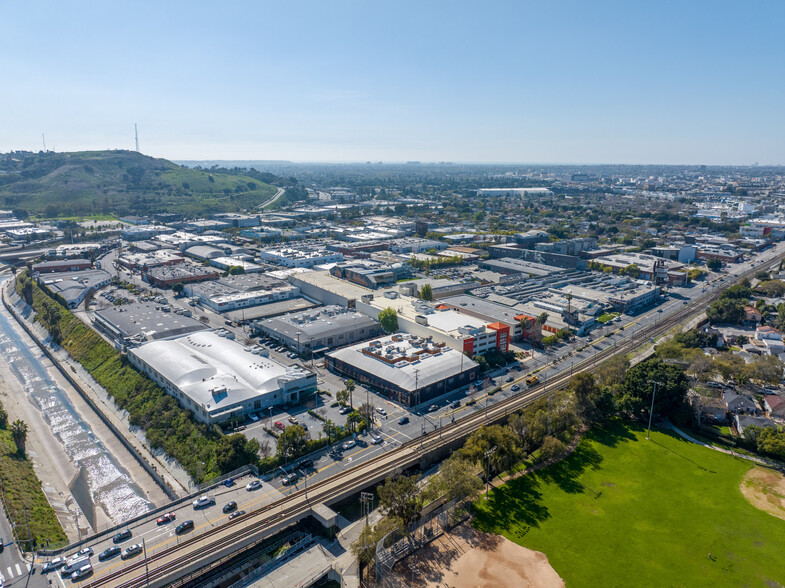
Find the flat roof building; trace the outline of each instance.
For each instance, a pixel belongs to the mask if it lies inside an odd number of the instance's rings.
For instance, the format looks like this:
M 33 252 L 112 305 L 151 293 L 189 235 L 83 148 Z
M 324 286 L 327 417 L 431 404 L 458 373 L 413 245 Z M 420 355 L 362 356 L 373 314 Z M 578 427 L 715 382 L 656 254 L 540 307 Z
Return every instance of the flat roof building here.
M 92 262 L 88 259 L 79 258 L 81 259 L 68 259 L 48 261 L 41 262 L 33 265 L 33 273 L 48 273 L 73 272 L 88 269 L 92 267 Z
M 382 335 L 383 331 L 379 323 L 366 315 L 337 305 L 289 314 L 261 321 L 254 324 L 254 329 L 284 344 L 288 347 L 300 353 L 317 353 L 347 345 L 373 337 Z
M 217 423 L 263 410 L 276 404 L 297 403 L 315 392 L 317 382 L 315 373 L 301 367 L 285 366 L 270 358 L 253 354 L 235 342 L 207 330 L 170 340 L 151 342 L 129 351 L 129 360 L 138 370 L 150 378 L 176 399 L 199 420 L 208 424 Z
M 111 283 L 111 275 L 106 271 L 99 269 L 88 269 L 79 271 L 38 274 L 38 283 L 45 286 L 53 293 L 62 297 L 68 307 L 72 309 L 77 308 L 89 293 L 94 291 Z
M 300 295 L 299 288 L 279 279 L 259 273 L 223 277 L 215 281 L 185 285 L 185 291 L 190 297 L 198 299 L 200 303 L 218 312 L 225 312 L 293 298 Z
M 447 248 L 448 244 L 443 242 L 429 239 L 412 237 L 408 238 L 394 239 L 389 242 L 389 249 L 392 253 L 399 254 L 421 253 L 426 252 L 432 249 L 439 251 Z
M 188 263 L 184 263 L 176 265 L 156 267 L 148 270 L 144 276 L 147 282 L 157 287 L 170 287 L 178 283 L 184 284 L 216 279 L 220 276 L 216 270 Z
M 465 386 L 476 380 L 479 373 L 479 365 L 461 353 L 442 343 L 435 343 L 424 338 L 407 334 L 395 334 L 367 343 L 363 343 L 328 352 L 324 358 L 329 369 L 379 391 L 390 399 L 407 406 L 415 406 Z
M 263 250 L 259 255 L 262 260 L 271 262 L 286 267 L 301 267 L 312 268 L 316 265 L 328 263 L 337 263 L 343 261 L 343 254 L 318 247 L 283 247 L 285 248 Z
M 210 329 L 199 321 L 190 317 L 161 310 L 159 305 L 148 303 L 133 303 L 96 311 L 93 315 L 93 324 L 100 331 L 118 343 L 124 346 L 136 346 L 146 342 L 173 338 L 199 331 Z

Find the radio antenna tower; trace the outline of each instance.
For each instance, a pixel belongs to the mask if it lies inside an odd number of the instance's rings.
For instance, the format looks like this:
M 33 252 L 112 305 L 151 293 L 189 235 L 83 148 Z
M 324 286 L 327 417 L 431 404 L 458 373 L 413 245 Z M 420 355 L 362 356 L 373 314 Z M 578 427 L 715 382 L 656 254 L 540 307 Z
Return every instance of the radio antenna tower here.
M 135 143 L 136 151 L 139 152 L 139 147 L 138 132 L 137 125 L 136 122 L 134 126 L 135 132 Z
M 45 136 L 42 132 L 42 136 L 43 150 L 45 153 L 47 150 L 45 140 Z

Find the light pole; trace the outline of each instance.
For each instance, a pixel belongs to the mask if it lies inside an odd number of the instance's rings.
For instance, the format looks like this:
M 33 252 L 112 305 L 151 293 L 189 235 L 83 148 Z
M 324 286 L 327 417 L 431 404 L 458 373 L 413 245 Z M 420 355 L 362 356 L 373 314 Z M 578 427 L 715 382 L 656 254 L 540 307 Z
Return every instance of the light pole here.
M 656 381 L 650 380 L 649 383 L 653 384 L 653 389 L 651 406 L 650 411 L 649 421 L 646 439 L 649 440 L 650 438 L 650 432 L 653 414 L 654 402 L 656 393 L 657 385 L 662 383 Z
M 301 331 L 297 331 L 296 335 L 297 339 L 297 353 L 299 359 L 300 353 L 300 341 Z
M 269 408 L 269 427 L 271 431 L 272 429 L 272 412 L 273 408 L 271 405 Z
M 493 446 L 493 447 L 486 451 L 484 454 L 487 460 L 486 473 L 486 494 L 485 498 L 488 499 L 489 489 L 489 485 L 490 477 L 489 479 L 490 461 L 490 457 L 497 451 L 497 446 Z

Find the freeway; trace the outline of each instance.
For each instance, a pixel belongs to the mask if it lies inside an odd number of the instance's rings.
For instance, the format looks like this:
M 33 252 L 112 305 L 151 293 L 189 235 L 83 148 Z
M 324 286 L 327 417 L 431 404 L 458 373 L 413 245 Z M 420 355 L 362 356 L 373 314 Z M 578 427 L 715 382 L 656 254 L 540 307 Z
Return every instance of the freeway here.
M 396 473 L 418 464 L 425 456 L 456 444 L 482 425 L 500 420 L 536 400 L 566 386 L 574 373 L 591 370 L 598 362 L 618 354 L 625 354 L 637 349 L 641 343 L 664 333 L 691 317 L 701 314 L 710 303 L 719 297 L 725 285 L 753 276 L 760 269 L 751 264 L 749 268 L 731 276 L 719 277 L 700 297 L 671 304 L 668 312 L 640 321 L 635 336 L 610 345 L 595 347 L 593 353 L 569 366 L 563 365 L 557 373 L 548 376 L 546 381 L 516 394 L 504 397 L 492 404 L 487 400 L 482 410 L 473 410 L 440 428 L 439 433 L 412 439 L 373 458 L 338 472 L 334 475 L 251 511 L 243 516 L 214 527 L 157 551 L 146 558 L 116 567 L 99 570 L 83 584 L 90 587 L 115 586 L 129 588 L 146 585 L 158 586 L 172 583 L 184 573 L 221 555 L 238 551 L 254 539 L 278 529 L 307 515 L 314 504 L 328 504 L 345 496 L 348 491 L 357 491 Z M 785 249 L 777 247 L 766 263 L 772 263 L 782 257 Z M 506 396 L 513 385 L 519 385 L 526 375 L 502 387 Z

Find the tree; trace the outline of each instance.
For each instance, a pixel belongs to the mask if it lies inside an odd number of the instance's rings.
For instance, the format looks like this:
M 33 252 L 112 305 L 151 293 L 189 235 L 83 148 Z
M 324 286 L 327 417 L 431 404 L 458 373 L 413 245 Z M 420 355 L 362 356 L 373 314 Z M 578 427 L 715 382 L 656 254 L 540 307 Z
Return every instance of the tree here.
M 375 562 L 376 548 L 379 541 L 395 529 L 397 525 L 397 521 L 387 518 L 382 518 L 376 525 L 364 527 L 359 536 L 358 540 L 350 546 L 353 554 L 359 561 L 361 568 L 369 566 Z
M 378 488 L 378 492 L 380 507 L 388 517 L 396 520 L 405 529 L 416 520 L 419 513 L 419 504 L 420 492 L 417 482 L 417 476 L 409 476 L 402 475 L 389 478 Z
M 259 450 L 259 442 L 255 439 L 248 439 L 243 435 L 239 433 L 232 434 L 220 437 L 216 446 L 215 454 L 216 458 L 216 464 L 221 473 L 226 473 L 234 470 L 249 464 L 256 464 Z
M 0 429 L 4 429 L 7 427 L 8 421 L 8 415 L 6 411 L 0 405 Z
M 506 470 L 519 461 L 522 455 L 510 426 L 494 425 L 484 425 L 469 436 L 459 453 L 470 462 L 485 469 L 486 460 L 485 453 L 492 448 L 497 447 L 490 458 L 491 468 L 494 472 Z
M 745 317 L 745 313 L 743 304 L 734 299 L 728 298 L 721 298 L 710 304 L 706 312 L 708 320 L 713 324 L 719 324 L 723 323 L 732 324 L 740 324 Z
M 23 420 L 17 420 L 12 423 L 10 428 L 13 439 L 20 454 L 25 454 L 25 445 L 27 434 L 29 430 L 28 426 Z
M 335 424 L 332 420 L 328 419 L 322 423 L 322 431 L 327 438 L 329 444 L 331 444 L 333 439 L 337 437 L 340 431 L 340 427 Z
M 540 452 L 540 456 L 543 461 L 559 458 L 566 452 L 566 445 L 554 436 L 546 436 L 543 442 Z
M 240 266 L 231 266 L 229 270 L 229 275 L 238 275 L 246 273 L 244 267 Z
M 473 219 L 475 223 L 481 223 L 485 218 L 485 214 L 483 211 L 479 211 L 474 214 Z
M 285 428 L 278 438 L 277 443 L 278 454 L 286 459 L 290 459 L 299 456 L 304 452 L 307 440 L 307 434 L 301 425 L 290 425 Z
M 707 268 L 713 271 L 718 271 L 723 267 L 723 263 L 719 259 L 713 258 L 708 260 L 707 260 L 706 264 Z
M 396 310 L 390 307 L 388 307 L 379 312 L 378 319 L 380 324 L 385 331 L 389 333 L 395 333 L 398 329 L 398 318 Z
M 420 290 L 420 298 L 425 301 L 433 301 L 433 293 L 432 288 L 430 284 L 424 284 Z
M 478 474 L 482 470 L 457 453 L 454 453 L 442 463 L 436 475 L 431 478 L 428 487 L 428 493 L 431 498 L 436 499 L 443 496 L 447 501 L 468 499 L 473 500 L 482 488 L 482 483 Z
M 571 380 L 569 387 L 569 391 L 573 393 L 576 399 L 578 413 L 581 419 L 587 423 L 591 423 L 603 416 L 601 413 L 608 409 L 607 401 L 603 403 L 602 396 L 602 390 L 597 385 L 594 375 L 588 372 L 582 372 L 575 375 Z
M 173 292 L 178 296 L 182 294 L 184 290 L 184 286 L 183 283 L 179 282 L 175 283 L 172 287 Z
M 648 417 L 651 404 L 653 389 L 653 382 L 657 382 L 657 387 L 654 406 L 654 413 L 670 418 L 680 424 L 688 422 L 691 417 L 691 410 L 687 402 L 687 391 L 689 387 L 689 382 L 683 370 L 677 366 L 663 363 L 659 358 L 642 362 L 628 370 L 618 401 L 619 409 L 633 418 L 643 420 Z
M 783 376 L 783 363 L 775 356 L 762 356 L 755 359 L 750 363 L 744 366 L 747 370 L 749 380 L 757 381 L 768 384 L 778 384 Z
M 624 268 L 623 273 L 627 275 L 633 279 L 637 279 L 641 273 L 641 269 L 635 264 L 631 264 Z
M 345 388 L 349 395 L 349 400 L 350 406 L 353 410 L 353 393 L 356 388 L 356 382 L 352 379 L 346 380 Z
M 375 408 L 372 404 L 368 403 L 364 403 L 359 406 L 357 411 L 362 418 L 367 424 L 369 429 L 372 428 L 373 419 L 374 419 Z
M 348 429 L 352 432 L 356 432 L 356 426 L 363 421 L 362 417 L 357 411 L 353 411 L 346 415 L 346 425 Z
M 349 400 L 349 391 L 345 388 L 336 393 L 336 399 L 339 403 L 344 404 Z
M 769 280 L 761 282 L 758 286 L 758 289 L 764 292 L 767 296 L 772 297 L 781 297 L 785 292 L 785 283 L 781 280 Z

